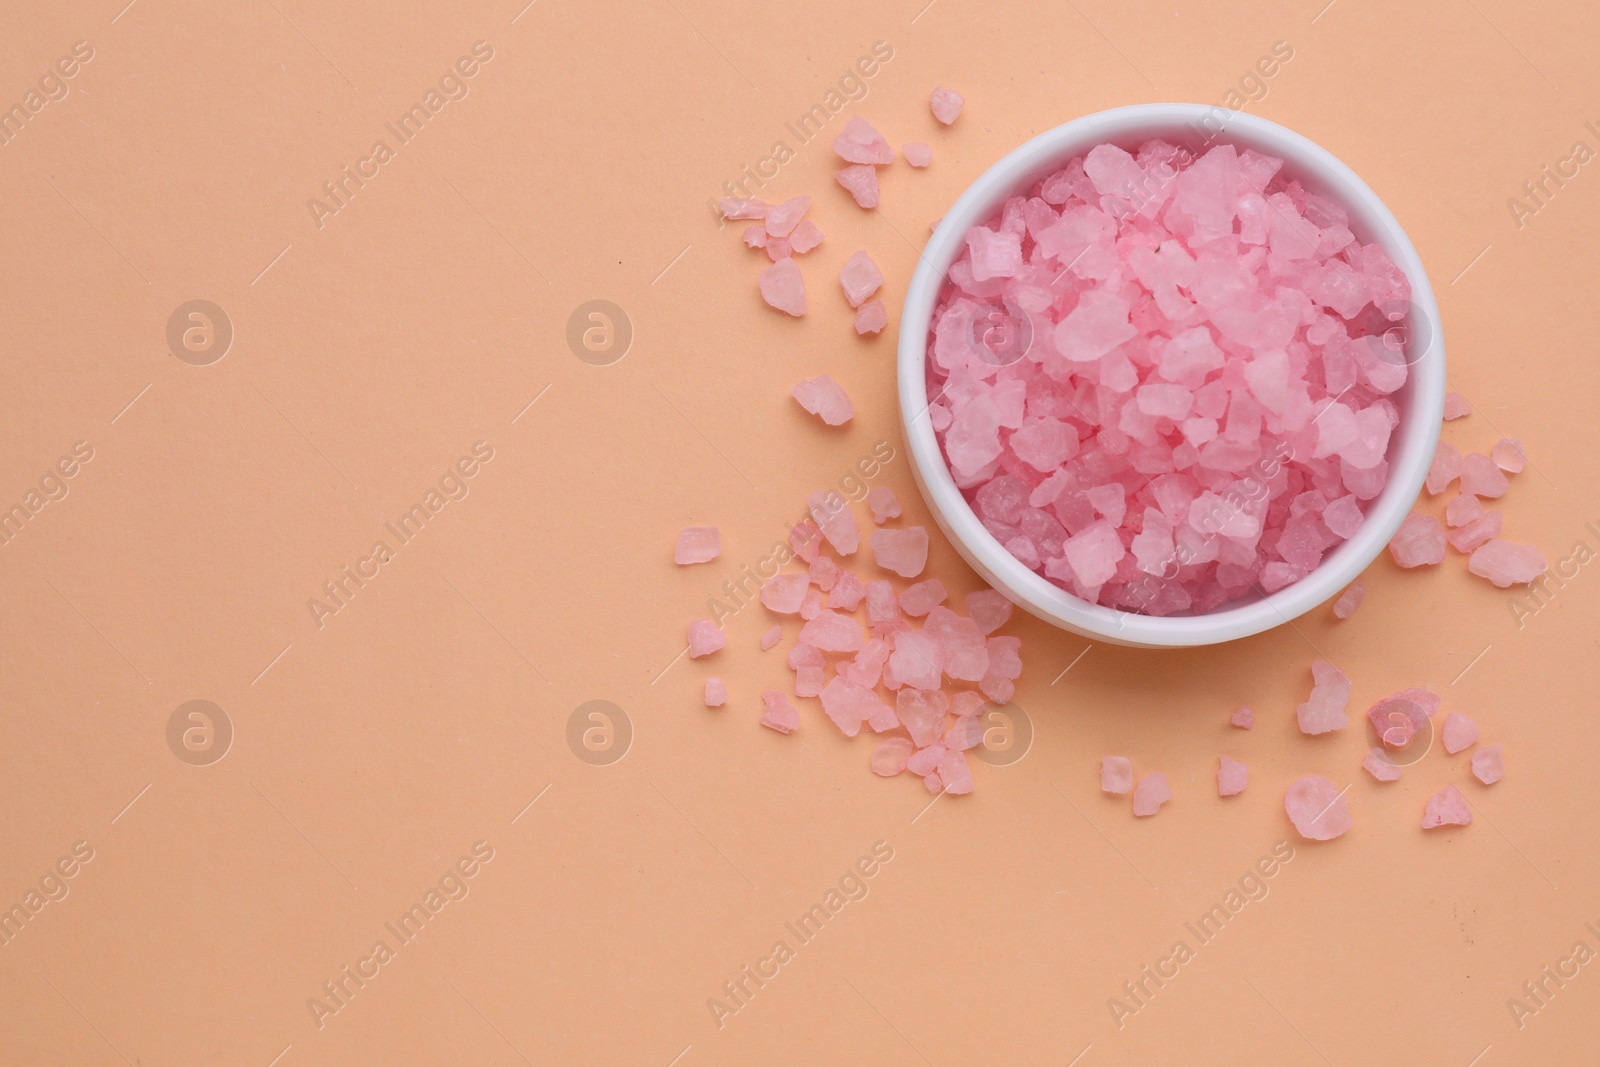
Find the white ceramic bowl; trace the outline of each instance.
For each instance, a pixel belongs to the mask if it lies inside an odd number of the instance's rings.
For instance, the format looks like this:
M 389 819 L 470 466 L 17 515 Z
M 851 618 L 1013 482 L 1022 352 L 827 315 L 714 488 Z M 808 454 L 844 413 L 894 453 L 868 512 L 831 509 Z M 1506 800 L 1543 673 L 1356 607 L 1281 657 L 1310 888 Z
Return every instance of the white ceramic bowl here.
M 1239 639 L 1285 623 L 1334 597 L 1378 556 L 1411 509 L 1424 482 L 1439 436 L 1445 388 L 1445 356 L 1437 304 L 1418 255 L 1397 221 L 1372 190 L 1345 164 L 1305 137 L 1264 119 L 1215 107 L 1187 104 L 1150 104 L 1118 108 L 1082 117 L 1035 137 L 1000 160 L 969 187 L 944 216 L 923 253 L 908 290 L 899 332 L 898 377 L 901 415 L 917 481 L 939 524 L 963 556 L 994 588 L 1042 619 L 1091 639 L 1138 647 L 1194 647 Z M 948 269 L 962 251 L 966 230 L 994 215 L 1003 201 L 1096 145 L 1107 141 L 1131 150 L 1154 136 L 1196 147 L 1209 135 L 1215 142 L 1247 147 L 1284 159 L 1286 173 L 1339 200 L 1351 214 L 1351 228 L 1362 242 L 1377 242 L 1408 277 L 1413 291 L 1409 381 L 1393 398 L 1402 413 L 1388 449 L 1389 479 L 1384 491 L 1367 506 L 1367 517 L 1355 535 L 1331 551 L 1313 573 L 1272 595 L 1232 604 L 1208 614 L 1158 617 L 1125 612 L 1083 601 L 1025 567 L 985 529 L 952 479 L 929 419 L 925 362 L 931 314 Z

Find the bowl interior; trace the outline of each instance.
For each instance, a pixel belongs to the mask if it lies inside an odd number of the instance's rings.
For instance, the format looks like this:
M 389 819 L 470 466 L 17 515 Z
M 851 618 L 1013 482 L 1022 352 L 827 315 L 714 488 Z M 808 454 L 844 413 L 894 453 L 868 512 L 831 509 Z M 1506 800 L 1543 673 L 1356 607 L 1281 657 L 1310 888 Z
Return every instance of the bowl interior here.
M 969 187 L 942 220 L 922 256 L 908 292 L 900 330 L 898 368 L 902 417 L 917 479 L 939 523 L 967 560 L 993 585 L 1034 614 L 1072 631 L 1117 643 L 1148 647 L 1194 646 L 1237 639 L 1288 621 L 1333 597 L 1376 557 L 1404 519 L 1420 490 L 1438 440 L 1444 393 L 1444 350 L 1436 302 L 1418 255 L 1394 217 L 1366 184 L 1337 158 L 1299 134 L 1263 119 L 1201 105 L 1161 104 L 1127 107 L 1087 116 L 1042 134 L 1007 155 Z M 995 215 L 1002 203 L 1096 145 L 1108 142 L 1130 150 L 1157 136 L 1197 154 L 1222 142 L 1283 158 L 1285 175 L 1337 200 L 1350 212 L 1350 228 L 1362 243 L 1377 242 L 1407 276 L 1412 287 L 1406 384 L 1393 395 L 1401 419 L 1388 445 L 1389 479 L 1381 495 L 1366 504 L 1366 519 L 1355 535 L 1332 549 L 1313 573 L 1274 594 L 1236 601 L 1204 615 L 1147 616 L 1087 603 L 1020 564 L 982 525 L 951 477 L 927 414 L 926 349 L 932 311 L 948 269 L 963 249 L 965 231 Z

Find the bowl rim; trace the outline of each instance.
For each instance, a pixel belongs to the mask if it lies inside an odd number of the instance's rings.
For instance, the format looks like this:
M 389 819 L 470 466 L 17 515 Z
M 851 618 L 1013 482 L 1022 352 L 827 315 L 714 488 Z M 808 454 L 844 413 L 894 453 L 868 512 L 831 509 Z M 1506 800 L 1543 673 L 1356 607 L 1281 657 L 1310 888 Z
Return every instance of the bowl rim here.
M 1420 493 L 1439 438 L 1446 382 L 1443 335 L 1435 296 L 1422 262 L 1402 227 L 1376 193 L 1346 164 L 1308 138 L 1270 120 L 1214 106 L 1178 103 L 1129 105 L 1085 115 L 1040 134 L 1008 153 L 969 185 L 938 224 L 920 257 L 907 291 L 898 337 L 897 366 L 900 415 L 915 478 L 937 522 L 958 551 L 994 588 L 1036 616 L 1082 636 L 1135 647 L 1196 647 L 1240 639 L 1288 623 L 1336 595 L 1376 559 L 1408 514 Z M 1348 209 L 1362 239 L 1378 243 L 1410 280 L 1413 307 L 1426 321 L 1427 347 L 1412 363 L 1401 418 L 1389 446 L 1390 477 L 1382 493 L 1368 504 L 1366 517 L 1357 533 L 1334 549 L 1312 573 L 1271 595 L 1203 615 L 1157 617 L 1087 603 L 1024 566 L 982 525 L 948 471 L 927 413 L 926 350 L 932 310 L 949 267 L 959 253 L 967 229 L 991 216 L 1001 202 L 1052 168 L 1100 143 L 1173 135 L 1183 130 L 1207 132 L 1203 143 L 1226 142 L 1268 151 L 1313 180 Z

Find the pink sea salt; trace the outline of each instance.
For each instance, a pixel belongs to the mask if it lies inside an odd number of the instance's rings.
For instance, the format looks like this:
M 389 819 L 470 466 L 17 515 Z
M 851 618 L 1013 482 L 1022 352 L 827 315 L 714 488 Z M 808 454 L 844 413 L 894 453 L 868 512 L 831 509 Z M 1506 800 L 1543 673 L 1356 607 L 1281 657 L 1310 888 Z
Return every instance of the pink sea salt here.
M 1105 756 L 1101 758 L 1100 777 L 1100 787 L 1104 793 L 1119 795 L 1127 794 L 1133 787 L 1133 769 L 1131 760 L 1127 757 L 1113 756 Z
M 1446 752 L 1453 755 L 1475 744 L 1479 736 L 1478 728 L 1473 721 L 1461 713 L 1452 711 L 1446 715 L 1441 732 L 1441 741 Z
M 1223 754 L 1220 758 L 1217 779 L 1218 795 L 1222 797 L 1238 795 L 1244 791 L 1248 783 L 1248 766 Z
M 1300 730 L 1309 735 L 1316 735 L 1344 728 L 1348 721 L 1346 710 L 1351 690 L 1350 680 L 1339 668 L 1323 660 L 1313 662 L 1314 685 L 1308 701 L 1297 707 L 1297 719 Z
M 768 209 L 764 218 L 764 228 L 770 237 L 787 237 L 796 228 L 809 209 L 812 201 L 810 195 L 797 195 L 786 200 L 779 204 Z
M 910 586 L 900 595 L 899 602 L 902 611 L 907 615 L 915 617 L 925 616 L 935 607 L 945 602 L 948 595 L 943 585 L 936 577 Z
M 760 639 L 760 646 L 763 651 L 769 650 L 777 644 L 782 638 L 782 629 L 781 625 L 775 625 L 763 633 Z
M 852 652 L 861 649 L 865 638 L 859 623 L 850 616 L 824 609 L 802 627 L 799 638 L 802 643 L 827 652 Z
M 808 509 L 812 519 L 820 529 L 823 537 L 832 548 L 842 556 L 852 555 L 858 550 L 860 538 L 859 525 L 846 504 L 838 494 L 819 491 L 808 496 Z
M 858 335 L 875 334 L 881 332 L 888 323 L 888 311 L 881 300 L 875 299 L 867 301 L 856 310 L 853 320 L 854 329 Z
M 931 148 L 928 144 L 921 142 L 912 142 L 902 145 L 901 151 L 908 164 L 917 168 L 924 168 L 930 165 L 932 155 Z
M 899 517 L 902 512 L 901 506 L 893 490 L 887 486 L 873 486 L 867 493 L 866 501 L 874 523 L 880 526 L 890 519 Z
M 1002 594 L 991 589 L 980 589 L 966 595 L 964 605 L 968 615 L 984 635 L 991 635 L 1011 618 L 1015 605 Z
M 842 572 L 838 578 L 826 599 L 826 606 L 833 609 L 849 612 L 854 611 L 860 604 L 864 596 L 864 587 L 860 580 L 851 572 Z
M 870 768 L 873 774 L 885 777 L 891 777 L 901 774 L 906 768 L 908 759 L 914 750 L 914 744 L 908 738 L 892 737 L 881 742 L 874 750 L 870 758 Z
M 944 792 L 954 795 L 963 795 L 971 793 L 974 784 L 965 752 L 952 750 L 941 745 L 942 753 L 938 762 L 937 770 Z
M 920 526 L 913 526 L 903 529 L 879 528 L 870 536 L 870 545 L 878 565 L 905 578 L 914 577 L 921 573 L 926 564 L 929 544 L 926 528 Z
M 790 258 L 783 258 L 764 269 L 758 279 L 758 287 L 765 302 L 774 308 L 795 317 L 803 316 L 808 311 L 804 284 L 798 268 Z
M 835 171 L 835 180 L 849 192 L 859 207 L 866 209 L 876 208 L 880 201 L 880 192 L 876 167 L 858 164 L 845 167 Z
M 847 393 L 830 375 L 823 374 L 812 378 L 804 379 L 791 388 L 790 393 L 805 411 L 820 417 L 828 426 L 838 426 L 847 423 L 855 415 L 855 408 Z
M 725 197 L 719 200 L 719 209 L 724 218 L 731 220 L 764 219 L 771 209 L 771 205 L 755 198 Z
M 1520 473 L 1526 465 L 1526 455 L 1521 441 L 1517 439 L 1501 439 L 1491 449 L 1490 456 L 1497 466 L 1507 473 Z
M 1339 619 L 1347 619 L 1355 612 L 1364 599 L 1366 591 L 1363 581 L 1357 580 L 1344 590 L 1334 603 L 1333 612 Z
M 835 152 L 847 162 L 857 164 L 888 164 L 894 161 L 894 152 L 888 141 L 869 123 L 858 116 L 851 118 L 833 144 Z
M 1374 747 L 1368 751 L 1361 765 L 1376 781 L 1387 782 L 1398 780 L 1402 774 L 1402 767 L 1390 760 L 1381 747 Z
M 1455 785 L 1448 785 L 1429 798 L 1426 802 L 1422 825 L 1424 830 L 1456 825 L 1469 825 L 1472 819 L 1471 809 L 1466 800 Z
M 741 235 L 744 243 L 749 247 L 759 249 L 765 248 L 768 238 L 764 227 L 758 224 L 754 224 L 744 228 Z
M 1456 551 L 1469 554 L 1502 532 L 1503 516 L 1499 510 L 1490 510 L 1457 529 L 1448 532 L 1447 539 Z
M 1471 406 L 1462 395 L 1454 391 L 1448 391 L 1445 397 L 1443 412 L 1443 421 L 1452 421 L 1466 416 L 1471 413 Z
M 720 678 L 710 677 L 705 680 L 704 691 L 704 702 L 706 706 L 714 708 L 723 706 L 728 699 L 728 694 L 724 684 Z
M 1247 730 L 1252 729 L 1254 725 L 1254 716 L 1253 709 L 1248 705 L 1239 705 L 1231 715 L 1229 721 L 1230 725 L 1236 728 Z
M 707 656 L 726 646 L 726 634 L 708 619 L 693 619 L 688 624 L 687 630 L 688 638 L 688 651 L 691 659 Z
M 1385 748 L 1393 750 L 1403 749 L 1409 746 L 1416 735 L 1426 729 L 1440 705 L 1440 696 L 1425 688 L 1410 688 L 1382 699 L 1368 708 L 1367 717 L 1374 735 Z
M 1504 758 L 1501 746 L 1496 744 L 1480 747 L 1474 751 L 1471 757 L 1471 769 L 1474 776 L 1485 785 L 1492 785 L 1504 776 Z
M 788 700 L 786 695 L 778 691 L 769 689 L 762 693 L 763 711 L 759 724 L 786 735 L 799 727 L 799 713 Z
M 1487 499 L 1495 499 L 1503 495 L 1508 489 L 1508 481 L 1503 470 L 1488 456 L 1477 453 L 1464 455 L 1460 480 L 1461 492 Z
M 684 527 L 677 540 L 674 551 L 674 562 L 679 565 L 687 565 L 711 561 L 718 557 L 721 551 L 720 529 L 714 526 Z
M 1446 524 L 1453 528 L 1461 527 L 1481 517 L 1484 512 L 1481 501 L 1476 495 L 1460 494 L 1450 500 L 1446 508 Z
M 1539 550 L 1529 545 L 1493 538 L 1473 550 L 1468 562 L 1469 571 L 1502 588 L 1531 582 L 1547 570 L 1547 563 Z
M 1437 495 L 1445 490 L 1462 472 L 1464 460 L 1460 452 L 1447 442 L 1440 442 L 1437 446 L 1426 480 L 1426 490 L 1431 495 Z
M 1442 563 L 1445 556 L 1446 532 L 1435 516 L 1413 511 L 1403 522 L 1387 546 L 1395 563 L 1402 568 L 1411 568 Z
M 1347 801 L 1342 792 L 1331 780 L 1320 775 L 1311 774 L 1300 777 L 1291 784 L 1285 794 L 1285 810 L 1299 835 L 1307 840 L 1325 841 L 1339 837 L 1350 829 L 1353 823 Z
M 788 237 L 793 254 L 806 254 L 820 246 L 826 235 L 809 219 L 802 219 Z
M 1156 814 L 1164 803 L 1172 799 L 1173 795 L 1166 776 L 1163 772 L 1153 772 L 1140 778 L 1134 790 L 1133 801 L 1133 814 L 1142 817 Z
M 766 581 L 761 588 L 759 598 L 763 606 L 778 614 L 795 614 L 800 611 L 809 586 L 808 574 L 779 574 Z
M 961 94 L 941 85 L 936 87 L 930 94 L 930 108 L 935 118 L 943 125 L 950 125 L 959 117 L 966 101 Z
M 882 286 L 884 279 L 880 269 L 870 255 L 865 250 L 858 250 L 849 257 L 840 272 L 839 280 L 847 300 L 853 308 L 859 308 Z

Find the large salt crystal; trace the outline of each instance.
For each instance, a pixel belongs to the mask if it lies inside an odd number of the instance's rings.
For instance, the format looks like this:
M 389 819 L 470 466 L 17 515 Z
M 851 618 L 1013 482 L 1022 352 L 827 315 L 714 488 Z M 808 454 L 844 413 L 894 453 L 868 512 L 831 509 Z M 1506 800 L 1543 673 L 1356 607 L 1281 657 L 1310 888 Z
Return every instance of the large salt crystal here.
M 1330 779 L 1312 773 L 1296 779 L 1287 790 L 1285 798 L 1285 809 L 1297 832 L 1307 840 L 1325 841 L 1339 837 L 1350 829 L 1353 823 L 1346 798 Z
M 1469 554 L 1502 532 L 1503 516 L 1499 510 L 1490 510 L 1457 529 L 1447 532 L 1447 539 L 1456 551 Z
M 807 306 L 804 284 L 798 268 L 790 258 L 784 258 L 772 264 L 762 271 L 758 279 L 758 285 L 764 301 L 774 308 L 796 317 L 806 314 Z
M 905 738 L 894 737 L 882 741 L 874 750 L 870 758 L 870 768 L 873 774 L 885 777 L 892 777 L 900 774 L 906 769 L 907 761 L 914 749 L 913 743 Z
M 952 751 L 941 746 L 942 752 L 937 767 L 938 774 L 943 786 L 944 792 L 954 795 L 964 795 L 972 792 L 973 782 L 965 753 L 961 751 Z
M 1475 744 L 1479 737 L 1478 728 L 1473 721 L 1461 713 L 1452 711 L 1446 715 L 1441 732 L 1441 741 L 1446 752 L 1453 755 Z
M 813 250 L 823 242 L 825 235 L 810 219 L 802 219 L 788 237 L 792 253 L 797 254 L 804 254 Z
M 1013 603 L 1001 593 L 990 589 L 984 589 L 969 593 L 964 599 L 964 605 L 968 615 L 984 635 L 991 635 L 1009 620 L 1014 608 Z
M 917 688 L 932 690 L 938 689 L 942 680 L 942 650 L 934 637 L 922 632 L 906 631 L 895 634 L 893 641 L 893 648 L 886 667 L 900 683 Z
M 862 725 L 884 712 L 887 706 L 871 689 L 853 683 L 841 677 L 834 677 L 820 692 L 820 699 L 825 713 L 846 736 L 853 737 L 858 734 Z
M 1440 442 L 1437 446 L 1426 480 L 1426 490 L 1431 495 L 1439 495 L 1462 473 L 1464 462 L 1461 452 L 1447 442 Z
M 1362 760 L 1362 766 L 1376 781 L 1387 782 L 1398 780 L 1402 774 L 1402 768 L 1391 760 L 1381 747 L 1373 747 Z
M 1247 730 L 1252 729 L 1254 725 L 1254 716 L 1253 709 L 1248 705 L 1239 705 L 1232 714 L 1229 721 L 1230 725 L 1236 728 Z
M 714 677 L 708 677 L 704 684 L 704 702 L 706 706 L 714 708 L 723 706 L 729 697 L 724 684 L 720 678 Z
M 1460 478 L 1461 492 L 1487 499 L 1495 499 L 1503 495 L 1509 486 L 1504 471 L 1489 457 L 1475 452 L 1464 456 Z
M 990 670 L 990 659 L 987 641 L 976 623 L 942 606 L 935 606 L 928 611 L 923 630 L 940 644 L 942 671 L 952 679 L 980 682 Z
M 870 536 L 870 544 L 878 565 L 905 578 L 910 578 L 920 574 L 926 565 L 929 543 L 926 529 L 920 525 L 902 529 L 879 528 Z
M 1068 360 L 1079 363 L 1096 361 L 1137 334 L 1137 329 L 1129 320 L 1130 304 L 1114 294 L 1101 290 L 1092 290 L 1083 295 L 1076 308 L 1061 321 L 1054 334 L 1055 349 Z
M 1133 769 L 1131 760 L 1127 757 L 1113 756 L 1105 756 L 1101 758 L 1100 776 L 1101 790 L 1109 794 L 1125 795 L 1133 788 Z
M 884 281 L 881 271 L 869 254 L 863 250 L 858 250 L 849 257 L 840 272 L 839 280 L 847 300 L 853 308 L 858 308 L 876 293 Z
M 763 606 L 778 614 L 795 614 L 799 612 L 808 591 L 809 581 L 807 574 L 778 574 L 764 583 L 760 591 L 759 598 Z
M 1396 564 L 1403 568 L 1411 568 L 1442 563 L 1445 556 L 1446 533 L 1444 528 L 1434 516 L 1415 511 L 1405 519 L 1388 545 L 1390 553 Z
M 916 168 L 924 168 L 930 165 L 932 155 L 930 146 L 923 142 L 911 142 L 902 145 L 901 151 L 908 164 Z
M 785 694 L 775 690 L 767 690 L 762 693 L 763 711 L 759 724 L 786 735 L 799 727 L 799 713 L 790 703 Z
M 950 699 L 938 688 L 926 689 L 906 685 L 897 692 L 895 710 L 900 724 L 905 727 L 913 742 L 920 748 L 934 744 L 943 735 Z
M 851 572 L 843 572 L 829 592 L 826 602 L 827 607 L 843 611 L 855 611 L 864 597 L 864 587 L 860 580 Z
M 1409 688 L 1378 701 L 1368 709 L 1367 716 L 1374 734 L 1384 747 L 1393 750 L 1403 749 L 1409 746 L 1416 735 L 1426 729 L 1440 705 L 1440 697 L 1426 688 Z
M 708 619 L 693 619 L 688 624 L 687 630 L 688 638 L 688 652 L 691 659 L 707 656 L 726 646 L 726 634 Z
M 1475 750 L 1471 757 L 1471 767 L 1473 775 L 1485 785 L 1490 785 L 1500 780 L 1504 773 L 1504 758 L 1501 746 L 1496 744 L 1481 747 Z
M 845 167 L 835 171 L 835 180 L 849 192 L 860 208 L 867 209 L 876 208 L 880 201 L 880 192 L 876 167 L 858 164 Z
M 1114 527 L 1109 522 L 1101 521 L 1092 524 L 1063 544 L 1063 554 L 1074 575 L 1085 588 L 1098 588 L 1116 573 L 1117 565 L 1126 553 Z
M 1363 601 L 1366 590 L 1363 582 L 1357 580 L 1344 590 L 1334 603 L 1333 610 L 1335 616 L 1341 619 L 1347 619 L 1353 614 Z
M 760 639 L 760 646 L 763 651 L 769 650 L 777 644 L 782 638 L 782 629 L 781 625 L 775 625 L 765 631 Z
M 764 221 L 764 228 L 770 237 L 786 237 L 796 228 L 809 209 L 811 202 L 810 195 L 798 195 L 768 209 Z
M 1454 391 L 1450 391 L 1445 395 L 1443 414 L 1443 420 L 1452 421 L 1466 416 L 1472 411 L 1471 406 L 1462 395 Z
M 1163 772 L 1153 772 L 1140 778 L 1134 790 L 1133 801 L 1133 812 L 1135 816 L 1144 817 L 1156 814 L 1164 803 L 1172 799 L 1173 795 L 1166 776 Z
M 847 162 L 858 164 L 888 164 L 894 162 L 894 152 L 888 141 L 874 127 L 859 116 L 851 118 L 834 142 L 833 146 L 836 153 Z
M 803 379 L 790 390 L 791 395 L 807 412 L 819 416 L 826 425 L 838 426 L 848 422 L 855 414 L 854 405 L 842 387 L 826 373 L 812 378 Z
M 941 85 L 936 87 L 930 94 L 930 108 L 935 118 L 942 124 L 949 126 L 960 116 L 965 101 L 962 95 Z
M 1526 458 L 1522 443 L 1519 439 L 1501 439 L 1491 449 L 1490 456 L 1497 466 L 1507 473 L 1520 473 L 1526 465 Z
M 945 602 L 948 594 L 943 585 L 936 577 L 910 586 L 900 595 L 899 602 L 901 609 L 905 614 L 915 617 L 926 616 L 931 609 Z
M 888 324 L 888 311 L 882 300 L 872 299 L 858 307 L 853 317 L 853 327 L 858 335 L 877 334 Z
M 844 500 L 838 494 L 825 491 L 818 491 L 808 496 L 808 511 L 829 545 L 842 556 L 854 554 L 859 546 L 859 526 Z
M 981 282 L 996 278 L 1010 278 L 1018 274 L 1022 268 L 1021 235 L 1005 231 L 996 232 L 980 225 L 969 231 L 966 239 L 970 254 L 970 260 L 973 280 Z
M 799 637 L 800 642 L 826 652 L 851 652 L 861 649 L 865 638 L 860 626 L 852 617 L 824 609 L 802 627 Z
M 1308 701 L 1297 706 L 1297 720 L 1302 733 L 1316 735 L 1344 728 L 1348 721 L 1346 710 L 1351 690 L 1349 678 L 1337 666 L 1322 660 L 1316 660 L 1312 666 L 1314 685 Z
M 1494 537 L 1472 551 L 1468 564 L 1469 571 L 1501 588 L 1532 582 L 1547 570 L 1547 564 L 1542 554 L 1532 546 L 1500 539 Z
M 1219 757 L 1218 780 L 1218 795 L 1222 797 L 1238 795 L 1244 791 L 1248 783 L 1248 766 L 1223 754 Z
M 1471 495 L 1456 495 L 1446 507 L 1446 524 L 1453 528 L 1463 526 L 1481 517 L 1485 511 L 1478 497 Z
M 1471 809 L 1465 798 L 1454 785 L 1448 785 L 1427 799 L 1421 827 L 1426 830 L 1447 826 L 1470 824 L 1472 817 Z
M 720 529 L 713 526 L 702 526 L 698 527 L 687 527 L 682 530 L 675 545 L 674 562 L 679 565 L 687 565 L 705 562 L 716 559 L 721 551 Z
M 719 209 L 724 218 L 731 220 L 764 219 L 771 209 L 770 205 L 758 199 L 735 197 L 724 197 L 719 200 Z

